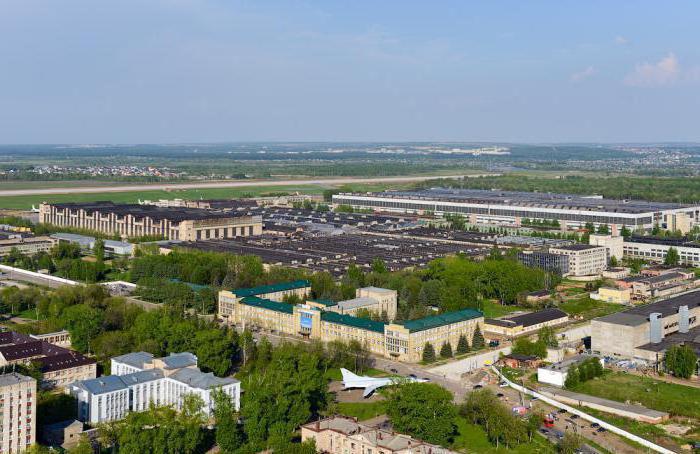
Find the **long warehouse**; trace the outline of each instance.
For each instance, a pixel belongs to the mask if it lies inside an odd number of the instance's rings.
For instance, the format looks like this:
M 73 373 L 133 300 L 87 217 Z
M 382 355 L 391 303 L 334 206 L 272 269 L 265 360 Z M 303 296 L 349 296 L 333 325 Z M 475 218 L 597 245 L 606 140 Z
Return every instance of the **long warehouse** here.
M 358 209 L 371 209 L 377 211 L 415 214 L 434 213 L 438 215 L 457 214 L 465 216 L 471 224 L 495 224 L 520 227 L 525 219 L 540 221 L 558 221 L 563 229 L 577 229 L 590 222 L 597 226 L 603 224 L 619 228 L 625 226 L 632 230 L 642 229 L 650 231 L 655 225 L 674 230 L 688 230 L 698 223 L 700 216 L 700 205 L 690 205 L 632 200 L 614 200 L 595 195 L 589 196 L 567 194 L 465 189 L 432 188 L 414 191 L 390 191 L 378 193 L 344 193 L 333 195 L 333 203 L 337 205 L 348 205 Z

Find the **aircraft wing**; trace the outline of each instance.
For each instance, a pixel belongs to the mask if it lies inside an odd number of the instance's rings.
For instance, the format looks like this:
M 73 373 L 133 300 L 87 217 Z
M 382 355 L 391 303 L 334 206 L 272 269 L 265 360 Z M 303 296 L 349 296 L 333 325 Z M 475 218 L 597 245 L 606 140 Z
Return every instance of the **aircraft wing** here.
M 365 387 L 363 394 L 363 398 L 365 398 L 371 395 L 375 390 L 384 385 L 383 383 L 379 383 Z

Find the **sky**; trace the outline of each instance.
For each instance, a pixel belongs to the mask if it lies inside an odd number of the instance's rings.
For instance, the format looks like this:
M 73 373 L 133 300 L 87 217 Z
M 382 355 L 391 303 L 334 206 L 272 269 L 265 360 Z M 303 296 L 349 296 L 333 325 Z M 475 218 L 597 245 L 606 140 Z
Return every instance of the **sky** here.
M 422 141 L 619 142 L 700 141 L 700 1 L 684 1 L 521 1 L 362 1 L 111 0 L 0 0 L 0 143 L 162 143 L 264 141 Z

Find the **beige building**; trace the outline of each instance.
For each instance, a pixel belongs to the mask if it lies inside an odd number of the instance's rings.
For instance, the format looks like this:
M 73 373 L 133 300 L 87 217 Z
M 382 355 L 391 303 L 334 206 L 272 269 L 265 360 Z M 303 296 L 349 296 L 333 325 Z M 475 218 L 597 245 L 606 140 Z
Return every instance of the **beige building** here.
M 587 276 L 600 274 L 607 266 L 608 261 L 607 256 L 608 253 L 606 247 L 581 244 L 575 244 L 563 246 L 553 247 L 548 250 L 552 254 L 569 256 L 569 268 L 568 275 L 575 276 Z
M 628 288 L 604 287 L 600 287 L 597 292 L 590 293 L 590 298 L 595 300 L 618 304 L 629 304 L 631 301 L 631 290 Z
M 234 311 L 237 303 L 243 298 L 249 298 L 256 297 L 260 299 L 281 302 L 290 297 L 295 297 L 302 301 L 306 300 L 307 296 L 311 294 L 311 283 L 307 280 L 297 280 L 289 282 L 277 284 L 266 285 L 250 288 L 219 292 L 218 303 L 218 317 L 230 323 L 240 323 L 249 317 L 255 320 L 257 316 L 254 309 L 249 314 L 237 321 L 232 318 L 240 314 L 235 314 Z
M 28 255 L 33 255 L 42 252 L 48 252 L 56 244 L 55 240 L 47 236 L 40 236 L 36 237 L 14 238 L 0 240 L 0 257 L 6 256 L 14 249 L 23 254 Z
M 166 208 L 149 205 L 116 204 L 111 202 L 96 202 L 92 203 L 80 203 L 40 204 L 39 222 L 53 225 L 87 229 L 110 234 L 116 234 L 124 238 L 151 235 L 173 240 L 193 241 L 257 235 L 262 234 L 262 220 L 260 216 L 237 215 L 233 212 L 215 211 L 191 208 Z
M 454 452 L 440 446 L 427 443 L 409 436 L 361 424 L 351 418 L 339 416 L 329 418 L 309 423 L 301 427 L 301 434 L 302 442 L 309 440 L 314 440 L 318 452 L 334 454 L 450 454 Z
M 589 245 L 605 247 L 607 252 L 607 257 L 608 263 L 613 256 L 618 261 L 623 260 L 624 246 L 624 239 L 622 236 L 618 236 L 599 234 L 591 234 L 589 237 Z
M 345 342 L 358 341 L 374 354 L 408 362 L 417 362 L 421 360 L 424 347 L 428 341 L 438 351 L 444 343 L 450 343 L 455 350 L 460 337 L 464 334 L 471 343 L 475 329 L 483 322 L 483 314 L 473 309 L 466 309 L 399 323 L 386 323 L 333 311 L 335 303 L 329 302 L 309 301 L 304 304 L 288 304 L 278 297 L 283 292 L 303 292 L 306 296 L 310 290 L 305 281 L 297 281 L 259 288 L 219 292 L 219 316 L 228 323 L 244 327 L 252 327 L 329 342 L 336 340 Z M 381 289 L 370 289 L 368 294 L 387 294 Z M 278 296 L 276 300 L 261 296 L 266 294 Z
M 556 308 L 548 308 L 539 311 L 511 316 L 505 317 L 498 319 L 486 319 L 484 322 L 484 332 L 510 338 L 535 332 L 544 327 L 557 326 L 565 323 L 569 321 L 569 316 L 564 312 Z
M 2 418 L 0 426 L 0 453 L 18 453 L 26 451 L 36 440 L 36 406 L 37 384 L 34 378 L 15 373 L 0 375 L 0 394 L 2 398 L 2 405 L 0 405 L 0 413 Z
M 337 302 L 325 301 L 308 301 L 307 304 L 329 311 L 347 315 L 356 316 L 365 312 L 380 318 L 386 317 L 386 320 L 392 320 L 396 319 L 398 298 L 397 292 L 393 290 L 375 287 L 364 287 L 356 290 L 356 298 Z

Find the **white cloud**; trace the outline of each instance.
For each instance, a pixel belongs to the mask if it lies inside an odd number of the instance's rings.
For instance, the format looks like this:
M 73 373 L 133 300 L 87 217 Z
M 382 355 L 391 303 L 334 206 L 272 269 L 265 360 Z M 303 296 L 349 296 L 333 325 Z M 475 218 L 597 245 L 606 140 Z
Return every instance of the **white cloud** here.
M 593 76 L 597 74 L 597 70 L 593 66 L 589 66 L 581 71 L 574 73 L 569 77 L 572 82 L 580 82 Z
M 625 45 L 629 43 L 629 40 L 623 36 L 617 35 L 614 40 L 615 44 L 620 45 Z
M 624 83 L 627 85 L 640 87 L 657 86 L 664 86 L 673 84 L 680 78 L 681 72 L 681 68 L 678 60 L 673 53 L 669 53 L 667 56 L 655 63 L 650 63 L 646 62 L 636 65 L 634 70 L 624 78 Z

